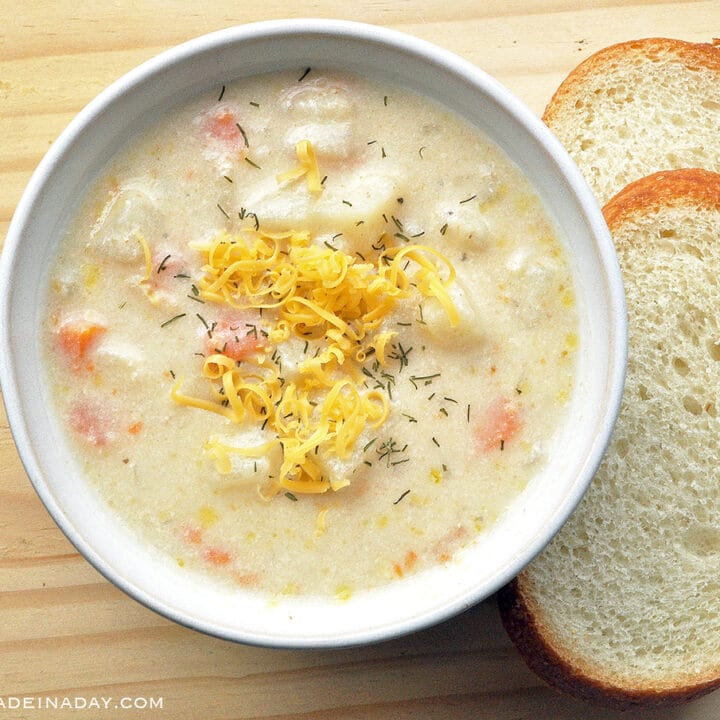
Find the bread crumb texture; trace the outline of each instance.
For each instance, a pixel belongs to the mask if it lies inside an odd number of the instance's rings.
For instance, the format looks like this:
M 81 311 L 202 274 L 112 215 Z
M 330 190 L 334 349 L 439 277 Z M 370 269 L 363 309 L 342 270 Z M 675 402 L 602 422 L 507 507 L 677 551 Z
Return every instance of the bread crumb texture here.
M 698 167 L 720 172 L 720 156 L 717 152 L 717 131 L 720 124 L 720 49 L 711 44 L 690 43 L 666 38 L 649 38 L 610 46 L 589 57 L 569 74 L 558 89 L 545 110 L 543 119 L 558 137 L 581 169 L 601 205 L 629 183 L 656 171 L 689 167 Z
M 531 666 L 553 684 L 582 697 L 618 704 L 679 699 L 711 689 L 720 682 L 720 425 L 718 410 L 720 379 L 720 175 L 698 170 L 682 170 L 648 176 L 619 194 L 604 210 L 617 248 L 626 288 L 629 320 L 629 364 L 623 404 L 608 452 L 582 503 L 550 545 L 500 597 L 506 627 Z

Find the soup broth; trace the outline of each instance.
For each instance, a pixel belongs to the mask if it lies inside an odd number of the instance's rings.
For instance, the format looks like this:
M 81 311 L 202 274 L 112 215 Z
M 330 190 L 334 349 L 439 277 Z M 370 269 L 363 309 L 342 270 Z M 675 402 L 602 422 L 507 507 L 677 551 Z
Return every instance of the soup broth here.
M 544 464 L 573 387 L 578 336 L 572 279 L 566 255 L 553 223 L 527 181 L 501 150 L 473 126 L 428 99 L 354 76 L 313 69 L 244 79 L 197 98 L 131 142 L 96 181 L 63 239 L 51 280 L 45 333 L 49 377 L 56 405 L 88 480 L 127 524 L 189 572 L 207 573 L 217 580 L 271 595 L 318 594 L 344 598 L 452 559 L 492 525 Z

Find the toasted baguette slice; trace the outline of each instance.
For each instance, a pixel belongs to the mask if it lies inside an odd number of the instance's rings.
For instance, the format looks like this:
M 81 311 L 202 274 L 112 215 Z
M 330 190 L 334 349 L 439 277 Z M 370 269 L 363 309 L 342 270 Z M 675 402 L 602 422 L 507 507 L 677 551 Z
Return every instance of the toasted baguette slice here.
M 701 695 L 720 685 L 720 357 L 720 175 L 702 170 L 680 170 L 657 173 L 628 186 L 603 209 L 617 248 L 627 292 L 629 327 L 629 366 L 622 408 L 607 454 L 582 503 L 550 544 L 498 597 L 503 624 L 529 666 L 553 686 L 580 698 L 619 708 L 654 703 L 672 703 Z
M 580 168 L 601 205 L 631 182 L 656 171 L 689 167 L 698 167 L 720 172 L 720 156 L 717 139 L 720 122 L 720 49 L 710 44 L 697 44 L 662 38 L 652 38 L 614 45 L 592 55 L 571 72 L 558 89 L 545 110 L 543 120 L 558 137 Z

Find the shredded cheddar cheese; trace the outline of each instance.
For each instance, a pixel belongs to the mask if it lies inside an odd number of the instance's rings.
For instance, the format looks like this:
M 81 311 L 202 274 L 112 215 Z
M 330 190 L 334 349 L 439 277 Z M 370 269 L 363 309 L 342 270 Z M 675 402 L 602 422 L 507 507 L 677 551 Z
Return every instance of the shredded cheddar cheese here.
M 350 477 L 330 477 L 322 462 L 325 457 L 347 460 L 365 428 L 382 426 L 390 414 L 390 400 L 384 389 L 366 389 L 362 381 L 362 364 L 371 353 L 382 366 L 387 365 L 388 349 L 397 332 L 383 328 L 383 321 L 401 301 L 415 296 L 434 297 L 443 307 L 452 326 L 459 322 L 459 315 L 448 290 L 456 275 L 452 264 L 440 252 L 419 244 L 390 247 L 391 238 L 384 237 L 383 249 L 372 262 L 313 241 L 308 232 L 267 233 L 257 229 L 230 235 L 226 231 L 209 240 L 190 243 L 205 259 L 197 286 L 200 299 L 244 310 L 264 311 L 261 328 L 267 341 L 259 344 L 256 354 L 239 362 L 218 350 L 204 359 L 202 375 L 210 384 L 210 400 L 181 394 L 182 377 L 172 386 L 171 397 L 177 403 L 214 412 L 237 424 L 249 423 L 275 434 L 275 439 L 252 447 L 235 447 L 217 436 L 208 438 L 205 449 L 221 475 L 233 472 L 233 456 L 259 459 L 279 445 L 283 453 L 279 473 L 259 493 L 265 500 L 283 490 L 303 494 L 337 490 L 350 484 Z M 293 337 L 318 344 L 317 351 L 298 362 L 295 376 L 285 379 L 270 355 L 274 349 Z M 302 167 L 278 178 L 283 181 L 306 175 L 312 185 L 317 168 L 311 145 L 305 140 L 296 147 Z
M 309 191 L 316 194 L 322 192 L 322 183 L 320 177 L 318 165 L 314 150 L 309 140 L 301 140 L 296 145 L 296 154 L 300 164 L 299 166 L 277 176 L 278 185 L 287 182 L 291 182 L 304 176 L 306 180 Z

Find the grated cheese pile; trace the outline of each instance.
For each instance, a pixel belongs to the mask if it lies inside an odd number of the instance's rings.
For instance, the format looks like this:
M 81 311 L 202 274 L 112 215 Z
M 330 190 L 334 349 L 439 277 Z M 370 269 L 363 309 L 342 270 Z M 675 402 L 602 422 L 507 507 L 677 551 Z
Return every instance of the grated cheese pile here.
M 381 389 L 365 390 L 361 365 L 370 354 L 386 366 L 386 347 L 397 332 L 382 330 L 383 321 L 399 302 L 420 295 L 438 299 L 453 326 L 459 322 L 459 314 L 447 290 L 455 278 L 454 266 L 439 252 L 421 244 L 385 248 L 372 263 L 311 239 L 309 232 L 268 233 L 258 230 L 244 230 L 235 235 L 224 233 L 208 241 L 190 243 L 205 260 L 197 286 L 201 299 L 262 313 L 262 338 L 253 356 L 238 362 L 219 351 L 205 358 L 202 373 L 210 381 L 212 400 L 191 397 L 180 392 L 182 377 L 175 384 L 170 395 L 176 402 L 219 413 L 234 423 L 254 422 L 276 434 L 276 438 L 256 447 L 236 447 L 215 436 L 208 438 L 206 449 L 221 474 L 232 472 L 231 455 L 258 459 L 280 444 L 283 458 L 279 473 L 266 491 L 270 497 L 283 489 L 296 493 L 318 493 L 347 486 L 350 479 L 325 477 L 317 460 L 318 453 L 347 460 L 364 428 L 382 426 L 390 413 L 390 400 Z M 300 362 L 292 380 L 283 378 L 274 359 L 277 346 L 293 337 L 320 343 L 316 354 Z M 298 156 L 304 161 L 290 179 L 304 176 L 315 164 L 311 153 Z

